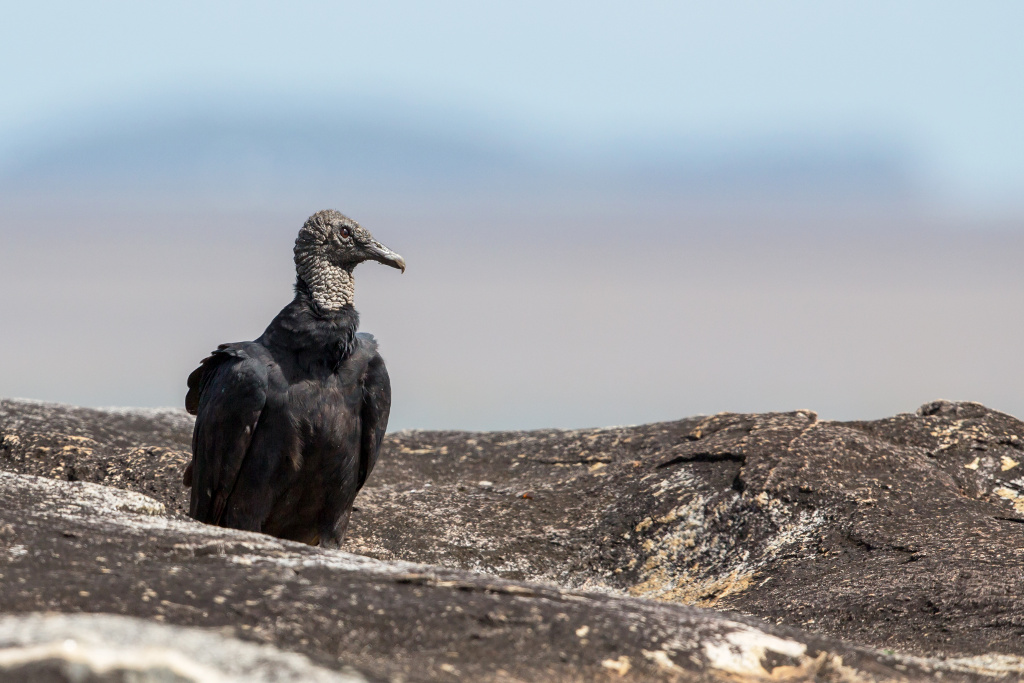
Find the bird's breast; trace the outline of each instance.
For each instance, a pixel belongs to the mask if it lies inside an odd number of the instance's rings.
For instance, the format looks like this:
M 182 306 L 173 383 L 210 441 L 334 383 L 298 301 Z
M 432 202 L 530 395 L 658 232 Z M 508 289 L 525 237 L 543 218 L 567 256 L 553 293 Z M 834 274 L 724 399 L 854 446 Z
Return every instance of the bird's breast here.
M 309 463 L 311 456 L 336 457 L 358 448 L 360 432 L 359 415 L 359 393 L 332 378 L 325 381 L 311 381 L 298 383 L 291 388 L 289 401 L 291 422 L 295 425 L 303 461 Z

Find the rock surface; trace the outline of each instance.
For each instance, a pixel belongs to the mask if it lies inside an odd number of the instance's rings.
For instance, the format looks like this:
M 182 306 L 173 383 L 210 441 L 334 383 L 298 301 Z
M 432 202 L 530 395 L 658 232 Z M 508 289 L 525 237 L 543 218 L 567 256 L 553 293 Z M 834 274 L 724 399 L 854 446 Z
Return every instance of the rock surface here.
M 187 461 L 191 422 L 181 412 L 114 413 L 24 402 L 0 401 L 0 467 L 13 472 L 95 482 L 148 494 L 168 507 L 141 526 L 117 525 L 113 511 L 101 522 L 114 530 L 102 544 L 91 519 L 31 542 L 0 540 L 33 556 L 9 555 L 29 587 L 1 604 L 3 611 L 84 610 L 138 615 L 188 625 L 234 626 L 239 637 L 272 642 L 330 667 L 347 662 L 374 678 L 425 680 L 433 676 L 589 680 L 594 676 L 661 677 L 726 674 L 707 653 L 721 651 L 753 664 L 731 674 L 837 678 L 847 674 L 878 678 L 922 675 L 938 667 L 949 676 L 1021 675 L 1024 625 L 1024 423 L 976 404 L 935 402 L 914 413 L 872 422 L 824 422 L 808 411 L 758 415 L 725 414 L 644 426 L 594 430 L 491 433 L 403 432 L 389 436 L 377 469 L 358 499 L 346 549 L 387 563 L 313 549 L 255 535 L 198 526 L 174 516 L 188 501 L 178 476 Z M 23 518 L 33 496 L 4 478 L 17 511 L 2 513 L 13 534 L 27 533 Z M 835 637 L 932 659 L 879 655 L 830 640 Z M 818 634 L 802 632 L 685 605 L 733 610 Z M 78 570 L 67 568 L 77 544 L 97 548 L 84 552 Z M 51 515 L 56 494 L 29 515 Z M 772 642 L 784 652 L 736 644 Z M 97 562 L 120 556 L 121 569 Z M 133 566 L 127 544 L 144 556 Z M 262 591 L 285 591 L 269 604 Z M 398 559 L 437 565 L 411 568 Z M 32 573 L 48 561 L 55 572 Z M 460 571 L 486 572 L 508 581 Z
M 170 681 L 215 681 L 223 683 L 365 683 L 366 679 L 358 674 L 338 672 L 312 665 L 305 656 L 282 652 L 270 646 L 251 644 L 206 630 L 176 627 L 119 616 L 91 614 L 35 615 L 0 616 L 0 679 L 7 681 L 37 681 L 164 683 Z
M 223 636 L 234 636 L 302 654 L 326 668 L 353 667 L 373 680 L 570 681 L 627 680 L 754 680 L 771 676 L 792 680 L 915 680 L 941 670 L 949 680 L 969 680 L 993 674 L 993 662 L 939 662 L 887 656 L 786 628 L 683 605 L 564 590 L 551 585 L 511 582 L 485 575 L 400 562 L 384 562 L 337 551 L 326 551 L 261 535 L 206 526 L 167 512 L 159 502 L 140 494 L 82 482 L 61 482 L 35 476 L 0 473 L 0 536 L 3 540 L 1 609 L 7 613 L 96 612 L 130 615 L 178 625 L 221 628 L 222 634 L 208 638 L 209 657 L 175 657 L 167 634 L 142 631 L 125 646 L 123 633 L 107 634 L 74 648 L 79 656 L 61 658 L 65 643 L 56 636 L 65 622 L 42 616 L 29 617 L 43 636 L 0 634 L 0 669 L 31 675 L 83 661 L 108 674 L 111 660 L 129 670 L 168 670 L 180 680 L 209 681 L 211 665 L 235 658 L 243 648 Z M 177 642 L 185 654 L 202 645 L 201 637 Z M 277 680 L 295 679 L 287 670 Z

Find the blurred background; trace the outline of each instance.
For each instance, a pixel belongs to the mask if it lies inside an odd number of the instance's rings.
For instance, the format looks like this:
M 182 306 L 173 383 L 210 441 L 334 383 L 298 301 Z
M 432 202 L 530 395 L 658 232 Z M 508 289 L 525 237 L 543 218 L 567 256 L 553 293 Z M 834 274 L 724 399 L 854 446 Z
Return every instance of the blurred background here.
M 596 426 L 645 422 L 720 411 L 817 410 L 824 419 L 873 418 L 910 410 L 933 398 L 972 400 L 1024 416 L 1024 49 L 1024 4 L 1014 0 L 970 4 L 939 1 L 506 2 L 249 2 L 3 2 L 0 47 L 0 394 L 94 406 L 181 406 L 188 374 L 217 343 L 255 338 L 291 296 L 293 237 L 309 213 L 331 206 L 350 214 L 409 262 L 406 274 L 367 263 L 356 271 L 361 327 L 378 335 L 394 384 L 393 428 L 504 428 Z

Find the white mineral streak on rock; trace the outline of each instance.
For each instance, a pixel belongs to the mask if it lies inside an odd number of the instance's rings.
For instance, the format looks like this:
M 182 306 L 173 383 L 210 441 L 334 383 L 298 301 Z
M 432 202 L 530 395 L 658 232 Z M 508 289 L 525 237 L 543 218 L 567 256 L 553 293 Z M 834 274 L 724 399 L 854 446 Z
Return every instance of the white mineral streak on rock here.
M 180 517 L 170 517 L 162 503 L 142 494 L 85 482 L 66 482 L 0 471 L 0 487 L 30 489 L 33 499 L 32 513 L 41 517 L 58 517 L 65 520 L 85 522 L 93 526 L 115 525 L 139 532 L 155 531 L 174 532 L 193 539 L 195 543 L 177 544 L 178 549 L 226 555 L 228 561 L 247 565 L 262 563 L 289 568 L 306 567 L 321 567 L 341 571 L 356 571 L 390 575 L 405 573 L 433 573 L 436 569 L 420 564 L 405 562 L 386 562 L 335 550 L 326 550 L 279 539 L 263 534 L 211 526 Z
M 58 516 L 66 518 L 92 518 L 100 516 L 116 522 L 119 516 L 126 513 L 151 517 L 151 522 L 163 528 L 164 522 L 173 521 L 161 516 L 167 514 L 165 506 L 154 499 L 138 493 L 85 482 L 64 482 L 32 475 L 23 475 L 0 471 L 0 479 L 12 479 L 14 486 L 31 489 L 35 495 L 32 513 L 44 516 Z
M 384 561 L 334 550 L 316 550 L 314 555 L 302 555 L 295 553 L 273 556 L 254 554 L 232 555 L 226 559 L 231 562 L 248 566 L 260 564 L 272 565 L 290 569 L 307 568 L 322 568 L 337 571 L 362 572 L 384 575 L 406 574 L 415 575 L 434 575 L 437 571 L 436 567 L 400 561 Z
M 68 673 L 71 681 L 121 671 L 130 673 L 127 678 L 142 682 L 167 680 L 169 673 L 186 680 L 205 683 L 266 682 L 356 683 L 366 681 L 360 674 L 335 672 L 315 665 L 302 655 L 284 652 L 270 646 L 253 644 L 225 637 L 208 630 L 167 626 L 132 618 L 97 614 L 53 615 L 30 614 L 0 617 L 0 674 L 29 665 L 49 662 Z
M 198 664 L 183 656 L 180 652 L 163 648 L 146 647 L 117 649 L 96 645 L 85 646 L 72 639 L 32 646 L 0 649 L 0 671 L 18 668 L 34 663 L 55 660 L 85 668 L 92 675 L 104 675 L 120 671 L 130 671 L 136 674 L 149 671 L 156 677 L 156 670 L 164 670 L 184 679 L 206 683 L 219 683 L 229 681 L 213 669 Z
M 712 639 L 704 644 L 704 653 L 711 667 L 730 673 L 742 676 L 770 677 L 771 673 L 764 668 L 762 661 L 769 651 L 791 658 L 802 664 L 807 648 L 805 644 L 796 641 L 780 638 L 749 627 L 737 624 L 736 629 L 723 635 L 721 640 Z
M 1004 654 L 990 653 L 984 655 L 954 658 L 924 658 L 897 654 L 895 657 L 898 661 L 917 666 L 961 673 L 967 673 L 999 678 L 1006 678 L 1010 675 L 1021 676 L 1024 672 L 1024 658 Z
M 28 552 L 27 548 L 24 545 L 16 544 L 8 547 L 7 552 L 10 558 L 14 559 L 18 558 L 27 554 Z

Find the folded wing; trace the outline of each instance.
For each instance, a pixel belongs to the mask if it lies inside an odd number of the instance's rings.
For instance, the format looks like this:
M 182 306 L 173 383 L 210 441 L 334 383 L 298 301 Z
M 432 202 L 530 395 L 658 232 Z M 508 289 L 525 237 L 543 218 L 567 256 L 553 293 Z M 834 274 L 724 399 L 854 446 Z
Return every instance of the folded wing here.
M 391 402 L 391 390 L 389 376 L 383 360 L 376 350 L 376 344 L 372 342 L 372 338 L 367 335 L 361 340 L 364 344 L 369 340 L 373 345 L 373 353 L 363 376 L 363 397 L 360 414 L 361 426 L 361 441 L 358 480 L 358 488 L 362 488 L 377 460 L 388 422 Z
M 186 409 L 197 417 L 193 435 L 193 459 L 191 475 L 191 491 L 190 516 L 205 523 L 219 524 L 251 443 L 266 402 L 268 383 L 268 366 L 255 344 L 223 344 L 189 376 Z

